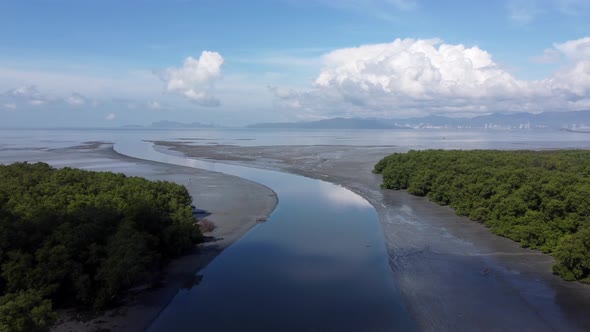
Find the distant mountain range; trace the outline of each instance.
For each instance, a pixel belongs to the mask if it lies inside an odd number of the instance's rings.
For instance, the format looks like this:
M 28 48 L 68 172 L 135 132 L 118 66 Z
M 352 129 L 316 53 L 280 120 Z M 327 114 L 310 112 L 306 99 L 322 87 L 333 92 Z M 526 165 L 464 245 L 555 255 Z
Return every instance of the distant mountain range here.
M 211 124 L 206 124 L 198 122 L 186 123 L 171 121 L 164 120 L 162 121 L 153 122 L 151 125 L 146 126 L 136 125 L 126 125 L 122 127 L 127 128 L 148 128 L 169 129 L 192 128 L 217 128 L 218 126 Z
M 590 110 L 584 111 L 558 112 L 548 112 L 536 114 L 528 113 L 520 113 L 508 114 L 498 113 L 470 118 L 453 118 L 441 116 L 430 116 L 418 118 L 398 119 L 370 118 L 336 118 L 314 121 L 300 122 L 259 123 L 246 126 L 246 128 L 269 129 L 426 129 L 430 128 L 467 129 L 472 128 L 509 129 L 533 129 L 540 128 L 559 129 L 590 132 Z M 186 123 L 165 120 L 154 122 L 148 126 L 134 125 L 127 125 L 122 128 L 130 128 L 179 129 L 202 128 L 223 128 L 219 125 L 196 122 Z
M 397 119 L 361 118 L 336 118 L 316 121 L 306 122 L 262 123 L 246 126 L 250 128 L 286 129 L 410 129 L 433 128 L 448 128 L 452 129 L 463 128 L 521 129 L 549 128 L 554 129 L 562 129 L 586 131 L 590 129 L 590 110 L 584 111 L 560 112 L 547 112 L 538 114 L 526 113 L 505 114 L 499 113 L 471 118 L 452 118 L 440 116 L 431 116 L 419 118 Z
M 151 125 L 152 128 L 214 128 L 217 126 L 210 124 L 206 124 L 198 122 L 186 123 L 177 122 L 173 121 L 168 121 L 164 120 L 164 121 L 153 122 Z
M 328 119 L 309 122 L 297 122 L 275 123 L 264 123 L 249 125 L 248 128 L 266 128 L 289 129 L 388 129 L 403 128 L 398 126 L 390 120 L 380 119 L 345 118 L 334 118 L 332 119 Z

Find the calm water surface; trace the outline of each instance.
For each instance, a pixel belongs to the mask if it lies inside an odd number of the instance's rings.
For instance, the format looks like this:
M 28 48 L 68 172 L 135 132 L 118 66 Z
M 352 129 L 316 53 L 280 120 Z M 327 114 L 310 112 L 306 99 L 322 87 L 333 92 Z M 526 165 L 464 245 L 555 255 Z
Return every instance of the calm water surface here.
M 34 147 L 38 148 L 49 147 L 66 147 L 85 141 L 105 141 L 173 140 L 190 144 L 226 144 L 246 146 L 289 145 L 392 145 L 408 149 L 427 149 L 431 148 L 452 149 L 527 149 L 550 148 L 590 148 L 590 134 L 553 130 L 428 130 L 297 130 L 287 131 L 283 130 L 237 129 L 188 129 L 184 130 L 78 129 L 57 130 L 27 129 L 0 129 L 0 149 L 5 148 Z
M 205 162 L 158 153 L 147 142 L 123 142 L 115 145 L 117 152 L 139 158 L 218 171 L 243 177 L 266 185 L 276 191 L 279 198 L 279 205 L 268 221 L 260 225 L 222 253 L 200 273 L 198 284 L 180 291 L 151 327 L 149 331 L 165 331 L 186 330 L 194 326 L 206 331 L 253 330 L 268 331 L 410 331 L 415 329 L 392 279 L 383 239 L 375 210 L 366 200 L 344 188 L 325 182 L 285 173 Z

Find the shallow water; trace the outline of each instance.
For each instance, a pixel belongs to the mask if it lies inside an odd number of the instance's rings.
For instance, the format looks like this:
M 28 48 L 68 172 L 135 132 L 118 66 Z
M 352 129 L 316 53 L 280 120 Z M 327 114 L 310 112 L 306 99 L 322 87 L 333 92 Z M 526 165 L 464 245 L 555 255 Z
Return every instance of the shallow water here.
M 236 166 L 203 162 L 160 153 L 153 150 L 149 142 L 125 142 L 114 145 L 117 152 L 134 157 L 217 171 L 235 175 L 267 185 L 278 193 L 279 204 L 269 220 L 254 229 L 225 251 L 201 271 L 199 284 L 180 291 L 152 325 L 150 331 L 185 330 L 195 325 L 206 331 L 249 330 L 273 330 L 290 331 L 313 330 L 356 331 L 414 330 L 415 326 L 403 304 L 401 297 L 393 282 L 383 239 L 375 210 L 366 200 L 346 189 L 326 182 L 284 173 Z
M 174 129 L 166 130 L 144 129 L 0 129 L 0 149 L 25 147 L 42 148 L 51 148 L 68 147 L 84 141 L 104 141 L 171 140 L 198 145 L 224 144 L 244 146 L 289 145 L 354 145 L 358 146 L 377 145 L 399 146 L 407 149 L 516 149 L 567 148 L 590 148 L 590 134 L 555 130 L 424 130 L 272 130 L 250 129 Z

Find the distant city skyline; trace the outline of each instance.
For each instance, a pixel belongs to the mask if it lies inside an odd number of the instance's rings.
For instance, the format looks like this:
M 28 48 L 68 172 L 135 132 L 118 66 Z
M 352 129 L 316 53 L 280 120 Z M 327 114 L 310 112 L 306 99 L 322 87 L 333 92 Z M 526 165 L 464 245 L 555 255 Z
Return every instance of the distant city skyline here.
M 151 1 L 88 1 L 56 0 L 16 1 L 8 0 L 0 4 L 0 127 L 80 126 L 99 127 L 149 123 L 162 120 L 240 125 L 261 122 L 288 121 L 308 121 L 337 117 L 403 118 L 432 115 L 464 117 L 501 112 L 530 112 L 588 110 L 590 106 L 590 2 L 583 0 L 442 1 L 412 0 L 335 0 L 193 1 L 189 0 Z

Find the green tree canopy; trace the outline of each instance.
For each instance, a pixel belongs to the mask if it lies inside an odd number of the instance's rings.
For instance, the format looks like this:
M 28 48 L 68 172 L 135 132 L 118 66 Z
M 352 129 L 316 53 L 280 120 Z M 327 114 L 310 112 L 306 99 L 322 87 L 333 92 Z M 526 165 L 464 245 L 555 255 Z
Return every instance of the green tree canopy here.
M 464 151 L 458 150 L 427 150 L 393 154 L 384 158 L 375 165 L 374 172 L 383 175 L 382 187 L 388 189 L 407 189 L 410 194 L 425 196 L 442 205 L 449 205 L 459 214 L 484 223 L 494 233 L 520 242 L 523 246 L 538 249 L 551 254 L 558 260 L 553 270 L 567 280 L 590 281 L 590 151 L 571 150 L 553 151 L 505 151 L 483 150 Z
M 0 330 L 22 331 L 46 328 L 52 321 L 52 306 L 74 305 L 101 308 L 111 303 L 127 289 L 155 271 L 170 259 L 180 254 L 203 239 L 192 215 L 191 198 L 185 187 L 169 182 L 154 182 L 141 178 L 105 172 L 92 172 L 69 168 L 55 169 L 44 163 L 17 163 L 6 166 L 0 165 L 0 296 Z

